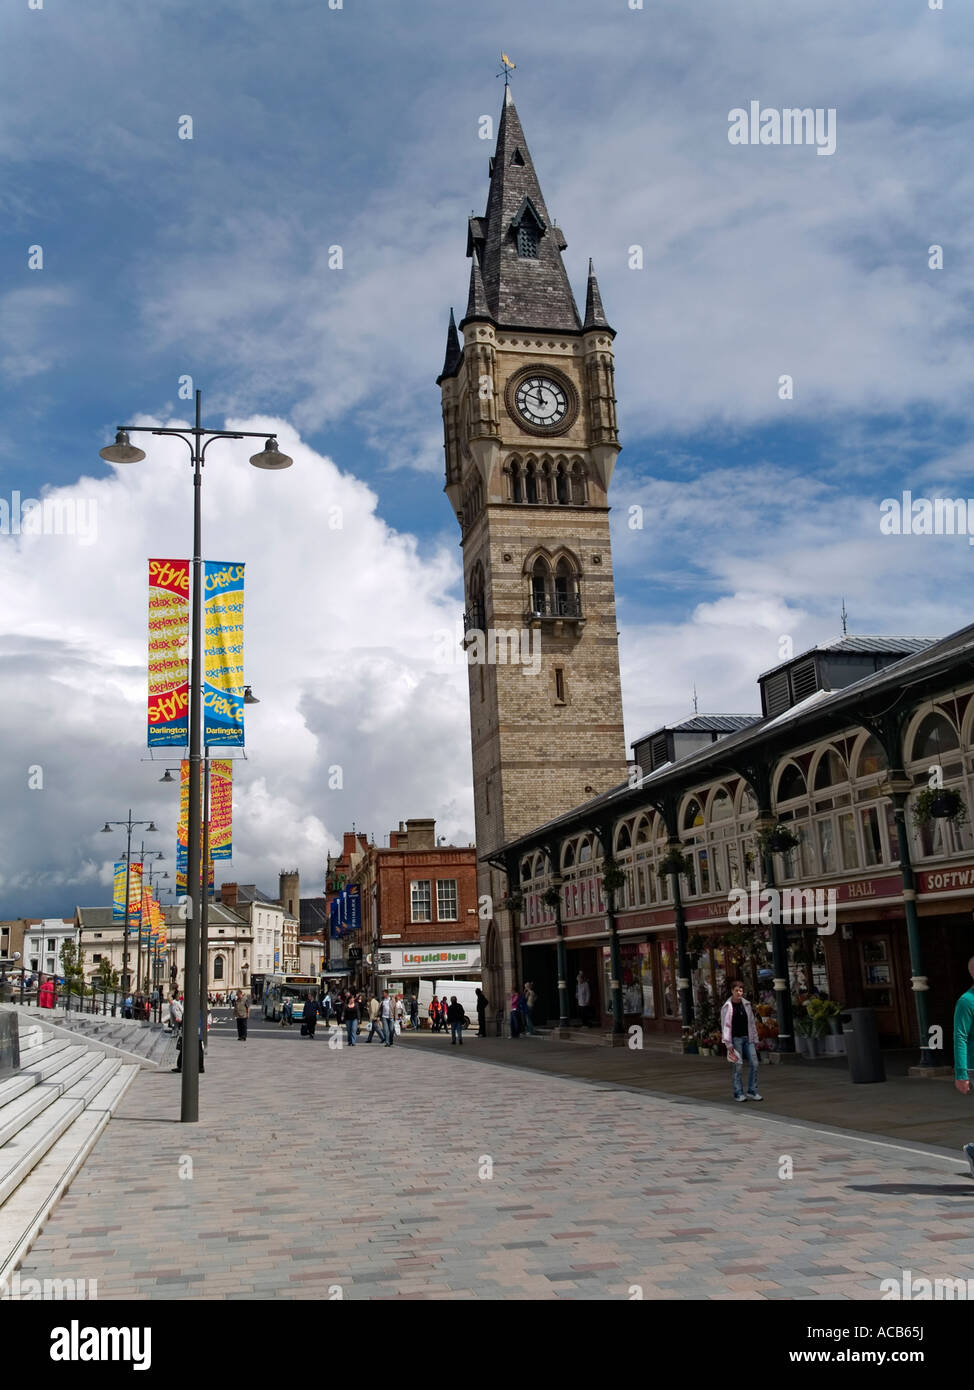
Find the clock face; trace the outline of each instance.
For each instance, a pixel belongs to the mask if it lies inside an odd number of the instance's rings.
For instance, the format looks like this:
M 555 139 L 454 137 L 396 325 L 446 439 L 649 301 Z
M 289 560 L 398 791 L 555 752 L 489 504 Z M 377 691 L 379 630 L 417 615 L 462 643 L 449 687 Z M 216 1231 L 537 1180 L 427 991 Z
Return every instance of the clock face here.
M 568 413 L 568 402 L 564 388 L 551 378 L 540 375 L 533 375 L 519 382 L 515 394 L 515 404 L 519 414 L 525 422 L 536 428 L 552 428 L 561 424 Z

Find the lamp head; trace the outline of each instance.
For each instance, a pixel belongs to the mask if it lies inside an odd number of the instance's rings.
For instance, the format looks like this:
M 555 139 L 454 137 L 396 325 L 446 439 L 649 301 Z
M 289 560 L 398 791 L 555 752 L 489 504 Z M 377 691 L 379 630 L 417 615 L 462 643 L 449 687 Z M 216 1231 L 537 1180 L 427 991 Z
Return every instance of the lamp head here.
M 119 429 L 116 433 L 114 445 L 107 446 L 99 451 L 100 457 L 109 462 L 118 463 L 133 463 L 143 460 L 146 456 L 143 451 L 130 443 L 129 435 L 126 431 Z
M 159 779 L 160 783 L 171 783 L 175 780 L 172 775 L 170 770 L 166 768 L 164 775 Z
M 112 834 L 112 827 L 106 822 L 101 833 L 107 833 Z
M 248 685 L 244 689 L 244 704 L 249 704 L 251 705 L 261 703 L 259 699 L 252 694 L 252 687 Z
M 249 460 L 253 466 L 267 470 L 279 470 L 291 467 L 293 459 L 279 451 L 276 438 L 270 437 L 266 440 L 264 450 L 252 456 Z
M 146 828 L 147 833 L 156 832 L 157 828 L 155 827 L 154 822 L 150 821 L 150 822 Z

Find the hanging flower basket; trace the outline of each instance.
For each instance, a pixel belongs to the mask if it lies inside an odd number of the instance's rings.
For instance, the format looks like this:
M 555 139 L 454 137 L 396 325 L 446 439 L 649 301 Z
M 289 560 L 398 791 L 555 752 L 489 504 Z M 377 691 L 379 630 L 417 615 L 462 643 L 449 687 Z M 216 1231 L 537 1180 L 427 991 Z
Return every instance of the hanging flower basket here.
M 672 849 L 667 851 L 660 863 L 657 871 L 659 878 L 664 879 L 673 873 L 688 877 L 692 876 L 692 865 L 689 859 L 676 849 Z
M 552 908 L 557 908 L 561 902 L 561 890 L 557 887 L 548 887 L 541 896 L 546 905 Z
M 522 911 L 524 903 L 524 898 L 522 892 L 516 892 L 505 897 L 501 905 L 503 910 L 510 912 L 515 911 Z
M 779 822 L 775 826 L 761 832 L 759 839 L 762 852 L 781 853 L 786 853 L 798 846 L 800 840 L 787 826 Z
M 603 886 L 606 893 L 614 893 L 623 887 L 626 881 L 626 874 L 614 859 L 608 858 L 603 862 L 602 878 Z
M 914 822 L 918 825 L 926 825 L 933 819 L 945 820 L 957 825 L 965 824 L 967 817 L 967 807 L 960 793 L 952 788 L 933 788 L 927 787 L 917 796 L 913 808 Z

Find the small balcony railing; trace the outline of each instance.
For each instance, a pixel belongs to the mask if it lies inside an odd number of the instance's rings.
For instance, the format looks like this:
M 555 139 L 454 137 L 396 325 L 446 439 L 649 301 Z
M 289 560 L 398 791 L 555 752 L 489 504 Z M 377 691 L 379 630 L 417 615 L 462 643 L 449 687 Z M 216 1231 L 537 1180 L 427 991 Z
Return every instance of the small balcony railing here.
M 528 612 L 528 617 L 573 618 L 578 619 L 582 617 L 581 600 L 579 594 L 553 595 L 533 595 Z
M 483 605 L 475 605 L 465 611 L 463 617 L 464 633 L 472 630 L 483 631 L 486 629 L 486 623 L 485 610 Z

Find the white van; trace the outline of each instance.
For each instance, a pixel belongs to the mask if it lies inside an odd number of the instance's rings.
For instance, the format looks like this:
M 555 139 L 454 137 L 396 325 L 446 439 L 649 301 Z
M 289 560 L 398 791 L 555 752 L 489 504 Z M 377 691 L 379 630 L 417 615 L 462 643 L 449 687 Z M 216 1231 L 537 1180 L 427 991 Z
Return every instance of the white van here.
M 476 1002 L 476 989 L 481 986 L 481 980 L 467 978 L 462 979 L 446 980 L 436 980 L 436 996 L 441 999 L 445 994 L 449 1003 L 454 995 L 463 1007 L 474 1029 L 477 1023 Z M 428 1019 L 428 1009 L 434 993 L 432 980 L 422 979 L 419 983 L 419 1014 L 421 1022 Z M 405 982 L 404 997 L 407 1001 L 415 991 L 410 982 Z

